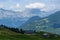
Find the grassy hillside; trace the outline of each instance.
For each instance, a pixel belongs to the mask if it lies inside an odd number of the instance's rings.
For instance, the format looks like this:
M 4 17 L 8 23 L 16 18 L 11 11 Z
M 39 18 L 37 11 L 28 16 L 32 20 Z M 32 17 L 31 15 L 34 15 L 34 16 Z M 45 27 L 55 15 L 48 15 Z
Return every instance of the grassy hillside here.
M 56 38 L 57 37 L 47 38 L 40 35 L 24 35 L 20 34 L 22 35 L 0 35 L 0 40 L 60 40 L 60 37 Z
M 0 40 L 60 40 L 60 37 L 53 37 L 55 36 L 49 37 L 45 37 L 41 35 L 45 32 L 43 32 L 37 33 L 36 35 L 32 35 L 22 34 L 16 33 L 8 29 L 4 28 L 0 28 Z
M 15 35 L 20 34 L 15 32 L 14 32 L 6 28 L 0 27 L 0 35 Z
M 60 36 L 56 37 L 55 38 L 55 34 L 51 34 L 50 32 L 50 37 L 45 37 L 42 35 L 46 32 L 41 32 L 34 34 L 36 35 L 29 34 L 31 35 L 26 34 L 22 34 L 14 32 L 6 28 L 2 27 L 0 27 L 0 40 L 60 40 Z

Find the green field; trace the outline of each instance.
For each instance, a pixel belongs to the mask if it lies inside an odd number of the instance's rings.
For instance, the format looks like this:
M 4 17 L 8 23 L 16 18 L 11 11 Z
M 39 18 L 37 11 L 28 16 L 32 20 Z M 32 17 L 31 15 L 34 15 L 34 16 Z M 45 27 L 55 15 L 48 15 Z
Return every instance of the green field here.
M 0 28 L 0 40 L 60 40 L 60 37 L 54 37 L 54 35 L 53 35 L 50 37 L 45 37 L 41 35 L 45 32 L 41 32 L 34 35 L 30 34 L 31 35 L 24 34 L 16 33 L 8 29 L 4 28 Z
M 24 35 L 20 34 L 22 35 L 0 35 L 0 40 L 60 40 L 60 37 L 56 38 L 52 37 L 54 38 L 45 38 L 41 36 L 37 35 Z

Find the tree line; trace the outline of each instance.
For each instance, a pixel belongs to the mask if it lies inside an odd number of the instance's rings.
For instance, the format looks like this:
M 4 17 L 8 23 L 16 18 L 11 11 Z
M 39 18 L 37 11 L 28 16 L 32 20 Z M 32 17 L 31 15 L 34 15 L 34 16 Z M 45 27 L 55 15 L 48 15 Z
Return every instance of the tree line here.
M 10 27 L 4 25 L 0 25 L 0 28 L 5 28 L 10 30 L 14 32 L 24 34 L 25 32 L 21 27 L 21 29 Z M 34 32 L 36 32 L 35 29 Z

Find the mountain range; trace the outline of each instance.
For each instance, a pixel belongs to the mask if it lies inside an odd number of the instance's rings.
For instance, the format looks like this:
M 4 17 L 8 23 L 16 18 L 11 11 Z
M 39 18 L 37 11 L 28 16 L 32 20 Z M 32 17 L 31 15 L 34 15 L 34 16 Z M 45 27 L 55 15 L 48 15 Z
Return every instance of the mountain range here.
M 36 8 L 37 9 L 27 9 L 22 12 L 12 11 L 14 10 L 8 10 L 1 8 L 0 9 L 0 26 L 1 24 L 12 27 L 17 27 L 21 25 L 25 22 L 30 18 L 34 16 L 40 16 L 41 19 L 41 16 L 45 16 L 43 14 L 47 15 L 45 13 L 47 12 L 42 12 L 41 10 Z M 49 14 L 50 14 L 50 13 L 49 12 Z M 33 19 L 34 19 L 34 18 L 33 17 Z
M 58 11 L 49 16 L 44 18 L 41 18 L 38 16 L 31 17 L 30 19 L 20 26 L 22 29 L 27 30 L 33 30 L 40 31 L 44 31 L 53 33 L 58 34 L 60 35 L 60 11 Z
M 0 8 L 0 26 L 1 24 L 11 27 L 17 27 L 21 25 L 25 20 L 24 21 L 21 17 L 21 13 L 23 12 L 17 12 L 10 10 L 6 10 L 2 8 Z
M 58 11 L 54 13 L 53 13 L 50 15 L 46 17 L 43 17 L 43 18 L 39 16 L 32 16 L 34 17 L 30 16 L 32 17 L 26 21 L 27 20 L 22 20 L 25 19 L 21 17 L 23 16 L 21 16 L 23 12 L 17 12 L 11 10 L 7 10 L 0 8 L 0 24 L 1 24 L 11 27 L 18 27 L 20 29 L 21 28 L 25 30 L 30 30 L 43 31 L 49 32 L 53 33 L 60 34 L 60 11 Z M 38 10 L 40 9 L 32 9 L 28 12 L 32 14 L 33 13 L 34 15 L 34 13 L 37 14 L 38 12 L 38 15 L 41 11 Z M 37 12 L 35 13 L 35 11 L 39 11 Z M 25 14 L 25 16 L 23 15 L 25 18 L 26 14 Z M 25 11 L 24 14 L 25 13 L 26 13 Z

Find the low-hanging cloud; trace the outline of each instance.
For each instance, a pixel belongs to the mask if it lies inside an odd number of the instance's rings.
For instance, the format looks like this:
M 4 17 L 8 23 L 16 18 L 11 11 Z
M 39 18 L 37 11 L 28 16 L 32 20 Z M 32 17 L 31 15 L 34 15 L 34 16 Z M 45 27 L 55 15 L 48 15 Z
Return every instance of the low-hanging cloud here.
M 38 8 L 42 11 L 46 11 L 47 12 L 57 9 L 55 4 L 47 4 L 36 2 L 35 3 L 31 3 L 31 4 L 25 6 L 25 8 L 31 9 L 36 8 Z
M 37 3 L 32 3 L 28 5 L 24 6 L 27 8 L 44 8 L 45 6 L 45 4 L 36 2 Z

